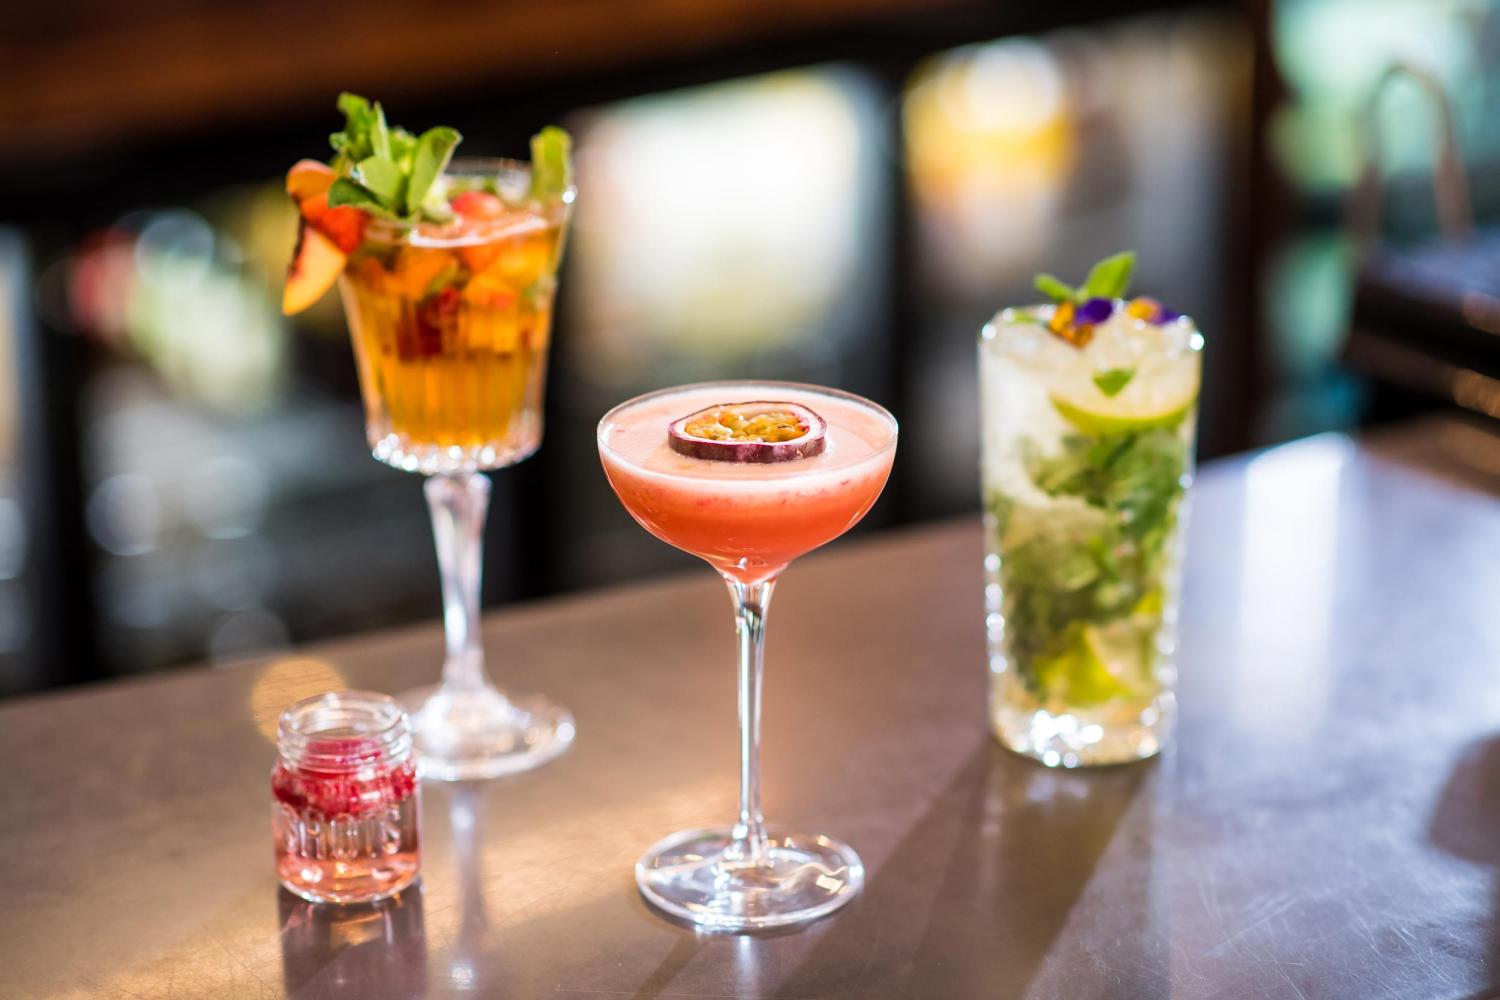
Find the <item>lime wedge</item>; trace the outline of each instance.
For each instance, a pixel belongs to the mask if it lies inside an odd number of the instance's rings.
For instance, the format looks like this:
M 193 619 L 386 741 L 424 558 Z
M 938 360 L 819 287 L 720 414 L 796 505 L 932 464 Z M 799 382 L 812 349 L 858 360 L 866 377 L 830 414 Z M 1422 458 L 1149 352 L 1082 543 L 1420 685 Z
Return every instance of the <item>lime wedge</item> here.
M 1112 658 L 1096 626 L 1086 624 L 1073 626 L 1067 648 L 1055 657 L 1034 660 L 1033 669 L 1037 683 L 1046 700 L 1080 708 L 1095 706 L 1116 698 L 1137 696 L 1139 690 L 1110 666 Z
M 1054 407 L 1073 427 L 1090 436 L 1162 428 L 1173 429 L 1190 413 L 1197 400 L 1199 389 L 1199 375 L 1195 359 L 1176 363 L 1163 370 L 1137 373 L 1115 396 L 1106 395 L 1092 378 L 1078 380 L 1052 390 L 1050 397 Z

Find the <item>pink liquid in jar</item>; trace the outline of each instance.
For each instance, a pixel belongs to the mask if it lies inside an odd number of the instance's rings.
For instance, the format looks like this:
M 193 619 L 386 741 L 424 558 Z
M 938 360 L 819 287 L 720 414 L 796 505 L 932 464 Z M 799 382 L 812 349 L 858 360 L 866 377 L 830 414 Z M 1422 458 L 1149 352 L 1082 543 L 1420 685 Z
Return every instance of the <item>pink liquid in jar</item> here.
M 281 716 L 278 732 L 279 759 L 272 774 L 273 826 L 277 872 L 282 885 L 297 896 L 315 902 L 355 903 L 387 898 L 414 882 L 420 870 L 420 795 L 408 718 L 392 698 L 368 692 L 340 691 L 313 697 L 291 706 Z

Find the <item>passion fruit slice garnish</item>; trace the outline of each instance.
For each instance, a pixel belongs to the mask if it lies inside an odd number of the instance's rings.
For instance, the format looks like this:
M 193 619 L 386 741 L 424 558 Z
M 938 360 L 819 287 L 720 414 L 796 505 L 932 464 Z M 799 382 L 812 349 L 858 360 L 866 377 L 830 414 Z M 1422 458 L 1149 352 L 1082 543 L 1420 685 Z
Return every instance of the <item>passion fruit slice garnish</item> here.
M 752 401 L 740 403 L 715 405 L 692 413 L 671 423 L 668 430 L 669 446 L 677 453 L 700 459 L 733 462 L 782 462 L 815 456 L 825 450 L 827 422 L 814 411 L 799 404 L 777 401 Z

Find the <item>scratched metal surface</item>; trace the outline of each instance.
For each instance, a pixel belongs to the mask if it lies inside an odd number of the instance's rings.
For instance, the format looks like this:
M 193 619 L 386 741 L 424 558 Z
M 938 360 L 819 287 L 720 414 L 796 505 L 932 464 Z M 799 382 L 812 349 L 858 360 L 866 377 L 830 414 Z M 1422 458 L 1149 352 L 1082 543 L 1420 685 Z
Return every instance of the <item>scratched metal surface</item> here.
M 767 806 L 773 820 L 847 837 L 869 864 L 867 892 L 841 915 L 797 932 L 754 937 L 701 937 L 652 915 L 635 896 L 629 866 L 662 833 L 727 818 L 734 804 L 734 717 L 728 601 L 709 574 L 513 610 L 491 617 L 485 634 L 495 668 L 520 690 L 543 687 L 575 710 L 581 732 L 574 752 L 543 771 L 504 782 L 425 789 L 426 859 L 422 888 L 383 908 L 322 910 L 280 895 L 272 878 L 268 821 L 269 720 L 287 699 L 336 680 L 396 691 L 433 674 L 440 641 L 435 627 L 362 638 L 282 660 L 12 703 L 0 710 L 0 839 L 8 863 L 0 909 L 0 995 L 17 997 L 194 998 L 566 997 L 987 998 L 1463 998 L 1488 995 L 1500 972 L 1500 501 L 1397 460 L 1328 436 L 1207 469 L 1196 494 L 1182 646 L 1183 727 L 1177 748 L 1153 764 L 1089 773 L 1053 773 L 998 750 L 984 728 L 978 525 L 967 521 L 844 547 L 793 567 L 771 616 L 766 740 Z

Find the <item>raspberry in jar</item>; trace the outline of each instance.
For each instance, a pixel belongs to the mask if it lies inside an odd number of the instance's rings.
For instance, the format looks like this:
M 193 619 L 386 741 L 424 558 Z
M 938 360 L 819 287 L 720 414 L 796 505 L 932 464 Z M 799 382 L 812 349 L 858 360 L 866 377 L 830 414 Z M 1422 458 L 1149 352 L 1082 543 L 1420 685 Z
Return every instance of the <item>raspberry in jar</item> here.
M 278 878 L 289 891 L 312 902 L 358 903 L 385 898 L 413 883 L 420 869 L 420 798 L 409 720 L 398 704 L 387 696 L 362 691 L 338 691 L 298 701 L 281 715 L 277 737 L 279 758 L 272 775 L 273 823 Z

